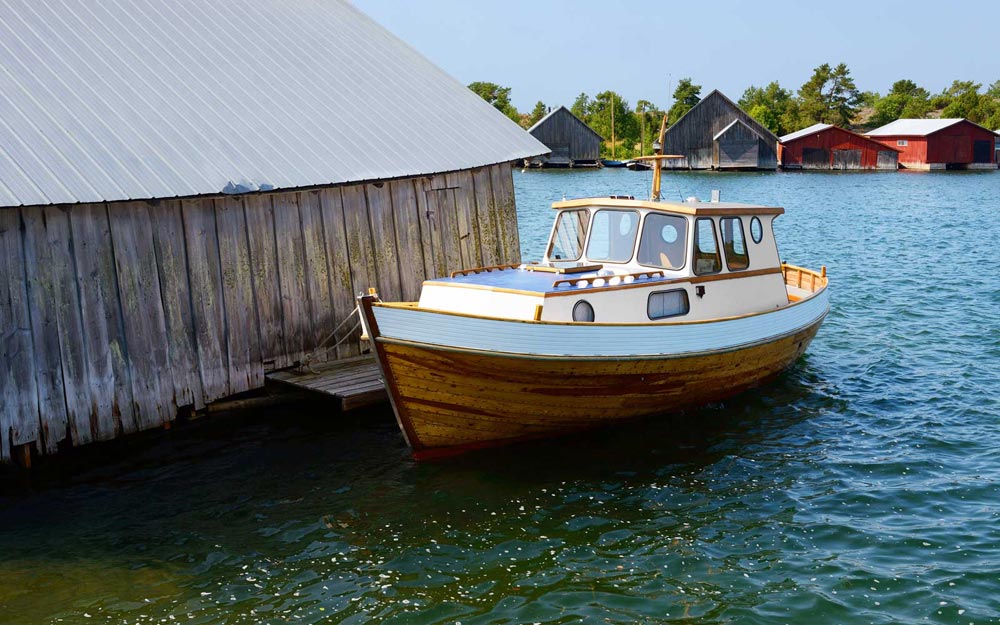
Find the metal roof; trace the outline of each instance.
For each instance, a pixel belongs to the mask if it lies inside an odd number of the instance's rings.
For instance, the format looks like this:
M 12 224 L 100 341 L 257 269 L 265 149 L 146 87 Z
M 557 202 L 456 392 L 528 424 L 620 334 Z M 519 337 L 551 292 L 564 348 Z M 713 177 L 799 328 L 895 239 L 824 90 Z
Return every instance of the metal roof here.
M 866 136 L 894 136 L 898 135 L 925 136 L 964 121 L 962 118 L 943 118 L 939 119 L 899 119 L 880 127 L 867 132 Z
M 548 152 L 546 147 L 483 100 L 344 0 L 108 0 L 69 4 L 54 0 L 0 0 L 0 207 L 172 197 L 302 187 L 434 173 L 509 161 Z
M 801 138 L 821 131 L 833 127 L 832 124 L 822 123 L 817 123 L 810 126 L 789 134 L 785 135 L 780 138 L 780 142 L 786 142 Z

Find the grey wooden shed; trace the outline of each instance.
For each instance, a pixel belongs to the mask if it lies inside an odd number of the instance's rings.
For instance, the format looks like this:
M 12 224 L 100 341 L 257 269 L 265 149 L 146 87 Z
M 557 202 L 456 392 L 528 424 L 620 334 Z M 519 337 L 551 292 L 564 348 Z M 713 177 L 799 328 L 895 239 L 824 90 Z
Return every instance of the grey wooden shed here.
M 312 358 L 346 358 L 360 353 L 358 333 L 336 335 L 342 344 L 333 351 L 314 351 L 355 305 L 355 295 L 374 286 L 386 300 L 414 300 L 424 278 L 464 267 L 519 261 L 511 163 L 547 151 L 544 145 L 344 0 L 300 3 L 246 0 L 238 10 L 223 0 L 182 0 L 149 4 L 117 0 L 81 5 L 40 0 L 7 5 L 0 17 L 0 180 L 0 463 L 162 426 L 184 412 L 263 385 L 265 373 Z
M 597 166 L 600 158 L 600 148 L 603 138 L 564 106 L 559 106 L 529 128 L 529 133 L 548 147 L 551 152 L 531 159 L 531 164 L 547 167 L 576 167 Z
M 773 170 L 777 168 L 777 153 L 778 137 L 744 111 L 734 102 L 717 90 L 713 90 L 676 122 L 665 130 L 663 149 L 664 154 L 677 154 L 685 157 L 663 161 L 665 168 L 690 169 L 750 169 Z

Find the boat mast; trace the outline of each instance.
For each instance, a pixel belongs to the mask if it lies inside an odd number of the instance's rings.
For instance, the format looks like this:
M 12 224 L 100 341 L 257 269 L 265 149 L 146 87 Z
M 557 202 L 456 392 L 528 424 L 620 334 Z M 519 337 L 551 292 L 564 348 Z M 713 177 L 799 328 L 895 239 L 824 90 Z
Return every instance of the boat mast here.
M 615 158 L 615 134 L 614 113 L 615 103 L 614 94 L 612 91 L 611 98 L 611 124 L 612 146 L 612 160 L 616 159 Z
M 658 202 L 661 198 L 661 161 L 658 159 L 653 159 L 653 175 L 651 199 Z M 662 157 L 664 146 L 663 147 L 665 131 L 667 122 L 667 116 L 665 113 L 661 123 L 661 125 L 657 141 L 654 145 L 654 154 Z

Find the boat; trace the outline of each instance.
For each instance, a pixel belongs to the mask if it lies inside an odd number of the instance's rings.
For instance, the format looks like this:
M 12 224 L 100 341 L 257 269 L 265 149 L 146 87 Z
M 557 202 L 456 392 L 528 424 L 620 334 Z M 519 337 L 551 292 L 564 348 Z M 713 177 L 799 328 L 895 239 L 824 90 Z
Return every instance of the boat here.
M 624 161 L 613 159 L 601 159 L 602 166 L 610 168 L 621 168 L 626 167 L 626 161 Z
M 629 170 L 634 171 L 648 171 L 652 169 L 652 165 L 644 160 L 637 159 L 633 159 L 626 162 L 625 165 Z
M 794 364 L 814 338 L 829 309 L 826 269 L 814 270 L 782 263 L 771 226 L 783 208 L 716 201 L 660 201 L 660 166 L 655 166 L 651 200 L 620 196 L 562 200 L 554 203 L 554 222 L 543 258 L 537 262 L 465 269 L 424 282 L 418 302 L 382 302 L 374 292 L 358 299 L 365 332 L 372 345 L 401 430 L 415 457 L 426 458 L 601 426 L 633 418 L 674 413 L 730 397 L 766 382 Z M 643 156 L 654 162 L 672 155 Z

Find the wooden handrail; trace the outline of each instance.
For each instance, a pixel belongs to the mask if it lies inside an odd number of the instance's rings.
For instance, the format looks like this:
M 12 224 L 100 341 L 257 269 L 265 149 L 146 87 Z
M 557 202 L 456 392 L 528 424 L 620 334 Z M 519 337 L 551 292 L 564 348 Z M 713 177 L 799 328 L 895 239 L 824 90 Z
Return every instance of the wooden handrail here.
M 826 267 L 822 266 L 821 271 L 819 272 L 805 268 L 782 263 L 781 268 L 784 278 L 785 284 L 789 286 L 794 286 L 810 292 L 815 292 L 826 286 L 828 282 L 826 275 Z

